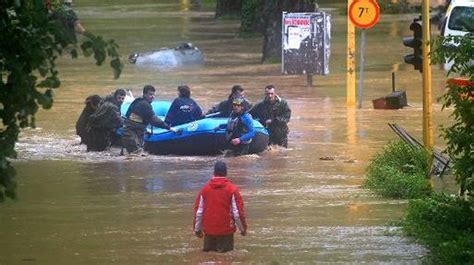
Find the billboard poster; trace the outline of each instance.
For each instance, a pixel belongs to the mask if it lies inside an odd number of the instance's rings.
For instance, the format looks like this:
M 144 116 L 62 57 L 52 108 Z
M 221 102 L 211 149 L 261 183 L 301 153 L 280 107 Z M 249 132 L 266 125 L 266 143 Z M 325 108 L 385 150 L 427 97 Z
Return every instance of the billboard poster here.
M 283 12 L 282 20 L 282 72 L 285 74 L 304 74 L 325 75 L 329 74 L 330 38 L 330 15 L 324 12 L 304 13 L 293 13 Z

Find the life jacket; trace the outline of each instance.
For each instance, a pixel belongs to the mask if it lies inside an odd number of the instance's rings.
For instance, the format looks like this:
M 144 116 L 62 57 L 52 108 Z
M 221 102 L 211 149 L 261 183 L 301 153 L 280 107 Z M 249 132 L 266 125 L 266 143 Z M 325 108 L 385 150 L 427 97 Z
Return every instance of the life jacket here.
M 229 141 L 235 138 L 239 138 L 244 134 L 248 132 L 248 129 L 242 121 L 241 118 L 245 113 L 235 116 L 234 117 L 231 113 L 231 116 L 228 121 L 227 126 L 226 133 L 226 137 L 227 141 Z M 250 139 L 246 141 L 242 141 L 241 144 L 250 144 L 252 140 L 253 139 Z
M 125 116 L 130 121 L 137 123 L 145 124 L 145 122 L 140 114 L 136 113 L 134 109 L 141 101 L 145 100 L 147 99 L 141 98 L 136 98 L 130 105 Z

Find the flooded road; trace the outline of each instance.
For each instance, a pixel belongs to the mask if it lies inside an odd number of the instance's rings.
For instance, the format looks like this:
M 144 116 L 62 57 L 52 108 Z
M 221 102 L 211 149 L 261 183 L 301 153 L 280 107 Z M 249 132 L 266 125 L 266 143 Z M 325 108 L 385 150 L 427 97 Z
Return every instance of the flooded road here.
M 424 248 L 401 236 L 399 228 L 390 224 L 402 217 L 407 201 L 382 199 L 361 188 L 364 178 L 364 169 L 373 155 L 388 141 L 398 139 L 386 124 L 390 122 L 399 123 L 421 141 L 422 131 L 421 74 L 402 62 L 404 55 L 410 53 L 402 46 L 402 37 L 412 35 L 408 27 L 414 15 L 382 16 L 378 25 L 367 31 L 367 42 L 363 108 L 359 110 L 345 108 L 345 19 L 335 8 L 343 4 L 319 4 L 333 15 L 330 76 L 314 76 L 315 87 L 306 87 L 306 76 L 282 76 L 279 64 L 260 64 L 262 38 L 240 38 L 236 21 L 214 21 L 212 10 L 191 11 L 186 1 L 117 1 L 109 5 L 98 1 L 77 1 L 78 15 L 87 29 L 119 43 L 124 60 L 133 52 L 144 52 L 166 47 L 173 47 L 183 41 L 191 41 L 204 52 L 206 64 L 200 68 L 164 72 L 136 67 L 127 63 L 120 80 L 112 80 L 111 68 L 94 66 L 91 60 L 62 58 L 58 64 L 63 86 L 56 90 L 54 109 L 40 112 L 37 117 L 38 128 L 24 131 L 18 144 L 19 159 L 14 161 L 17 172 L 19 200 L 0 204 L 0 264 L 127 264 L 268 263 L 277 264 L 300 263 L 394 263 L 418 264 L 425 253 Z M 106 95 L 118 87 L 131 88 L 137 96 L 146 83 L 157 86 L 157 100 L 172 100 L 176 95 L 176 86 L 183 84 L 191 86 L 193 98 L 206 110 L 227 96 L 232 85 L 239 84 L 245 88 L 247 97 L 254 103 L 262 99 L 264 85 L 275 84 L 278 94 L 287 99 L 292 111 L 288 149 L 275 148 L 262 154 L 235 158 L 209 157 L 147 156 L 130 160 L 119 155 L 119 148 L 103 153 L 87 153 L 75 135 L 74 125 L 82 109 L 85 97 L 94 93 Z M 225 254 L 201 253 L 202 241 L 194 237 L 192 231 L 192 206 L 197 191 L 209 179 L 215 159 L 222 159 L 228 163 L 230 179 L 241 188 L 248 216 L 249 232 L 246 237 L 236 236 L 235 251 Z M 373 110 L 371 100 L 391 93 L 391 70 L 397 70 L 397 90 L 407 90 L 409 107 L 399 110 Z M 447 115 L 434 99 L 435 146 L 442 146 L 437 125 L 446 123 Z M 436 98 L 443 92 L 444 73 L 433 65 L 433 93 Z

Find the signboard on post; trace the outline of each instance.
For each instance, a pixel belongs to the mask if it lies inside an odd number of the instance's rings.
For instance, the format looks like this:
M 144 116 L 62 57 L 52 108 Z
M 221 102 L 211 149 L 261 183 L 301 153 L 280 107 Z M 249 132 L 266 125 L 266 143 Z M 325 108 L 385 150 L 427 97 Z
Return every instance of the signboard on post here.
M 305 13 L 293 13 L 283 12 L 282 21 L 282 72 L 285 74 L 308 74 L 325 75 L 329 74 L 330 38 L 330 15 L 323 12 Z
M 365 45 L 365 30 L 373 26 L 378 22 L 380 14 L 380 8 L 375 0 L 354 0 L 349 7 L 348 14 L 350 21 L 356 26 L 362 29 L 361 31 L 360 46 L 360 67 L 359 71 L 358 94 L 358 109 L 362 108 L 363 96 L 364 65 L 365 59 L 364 55 Z
M 377 3 L 373 0 L 356 0 L 349 6 L 349 17 L 352 23 L 356 26 L 363 29 L 367 29 L 373 26 L 378 22 L 380 14 L 380 9 Z

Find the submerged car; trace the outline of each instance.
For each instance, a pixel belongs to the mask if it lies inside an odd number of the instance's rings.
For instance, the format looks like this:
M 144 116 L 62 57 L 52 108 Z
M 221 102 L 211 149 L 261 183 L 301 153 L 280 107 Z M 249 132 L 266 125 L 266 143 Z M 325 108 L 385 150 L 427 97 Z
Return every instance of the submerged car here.
M 161 48 L 160 50 L 142 53 L 134 53 L 129 56 L 129 63 L 134 64 L 141 66 L 146 66 L 171 69 L 181 67 L 201 65 L 205 64 L 204 63 L 204 57 L 201 51 L 191 43 L 183 43 L 174 48 Z

